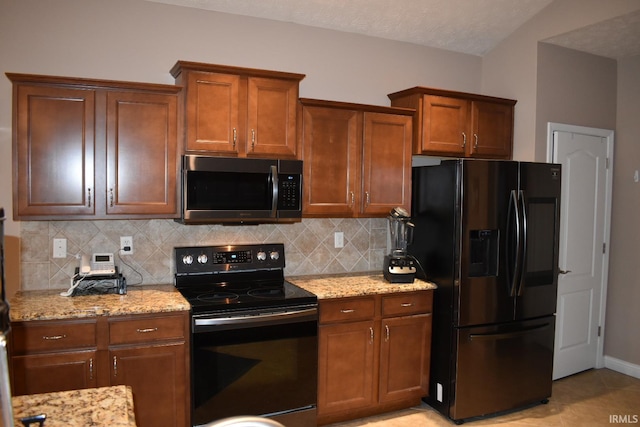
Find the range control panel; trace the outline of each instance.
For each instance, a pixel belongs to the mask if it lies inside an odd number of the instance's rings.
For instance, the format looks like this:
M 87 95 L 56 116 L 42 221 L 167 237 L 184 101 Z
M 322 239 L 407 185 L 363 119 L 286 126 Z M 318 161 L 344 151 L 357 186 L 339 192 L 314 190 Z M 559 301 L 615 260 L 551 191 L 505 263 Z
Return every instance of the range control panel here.
M 194 274 L 267 269 L 283 269 L 285 265 L 284 244 L 271 244 L 231 245 L 178 247 L 174 248 L 176 272 L 177 275 Z

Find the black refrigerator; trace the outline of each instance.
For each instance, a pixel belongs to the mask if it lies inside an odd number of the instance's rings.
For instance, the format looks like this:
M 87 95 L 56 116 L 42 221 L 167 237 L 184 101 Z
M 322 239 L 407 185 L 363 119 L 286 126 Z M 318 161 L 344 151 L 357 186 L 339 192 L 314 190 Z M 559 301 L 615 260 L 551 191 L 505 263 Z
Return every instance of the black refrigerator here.
M 510 410 L 546 401 L 551 395 L 558 266 L 561 165 L 492 160 L 455 159 L 441 161 L 438 165 L 414 167 L 412 177 L 412 221 L 415 225 L 413 242 L 407 249 L 423 269 L 417 275 L 435 283 L 432 352 L 428 404 L 456 422 Z

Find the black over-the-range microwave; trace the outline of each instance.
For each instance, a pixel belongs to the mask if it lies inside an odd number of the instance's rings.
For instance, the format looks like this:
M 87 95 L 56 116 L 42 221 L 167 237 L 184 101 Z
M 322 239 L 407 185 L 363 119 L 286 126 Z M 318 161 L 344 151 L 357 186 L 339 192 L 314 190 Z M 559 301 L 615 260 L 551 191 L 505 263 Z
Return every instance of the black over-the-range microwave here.
M 182 157 L 182 216 L 179 221 L 186 224 L 223 223 L 249 223 L 292 222 L 300 221 L 302 214 L 302 160 L 289 160 L 217 157 L 187 154 Z

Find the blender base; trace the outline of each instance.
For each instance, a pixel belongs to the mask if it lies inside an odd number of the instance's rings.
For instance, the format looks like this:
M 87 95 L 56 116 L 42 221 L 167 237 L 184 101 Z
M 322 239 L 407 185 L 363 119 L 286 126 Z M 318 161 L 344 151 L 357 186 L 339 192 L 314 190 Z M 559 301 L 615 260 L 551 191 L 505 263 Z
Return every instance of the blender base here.
M 389 255 L 384 257 L 383 272 L 383 276 L 385 280 L 391 283 L 413 283 L 415 278 L 416 272 L 415 264 L 413 259 L 406 257 L 396 257 Z

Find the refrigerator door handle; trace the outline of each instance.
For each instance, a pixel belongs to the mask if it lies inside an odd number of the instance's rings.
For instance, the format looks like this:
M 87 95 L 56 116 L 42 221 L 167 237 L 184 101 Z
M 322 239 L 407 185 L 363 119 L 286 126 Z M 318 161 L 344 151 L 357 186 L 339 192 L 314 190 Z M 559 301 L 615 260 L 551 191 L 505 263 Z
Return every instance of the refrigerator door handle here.
M 507 222 L 506 255 L 507 259 L 506 264 L 509 296 L 514 297 L 517 290 L 517 279 L 518 279 L 521 242 L 521 232 L 520 215 L 518 203 L 518 198 L 516 190 L 511 190 L 507 217 Z M 511 244 L 515 236 L 515 246 Z M 512 223 L 515 228 L 515 231 L 512 227 Z
M 525 195 L 523 190 L 519 190 L 519 200 L 521 208 L 521 215 L 522 221 L 521 232 L 522 240 L 521 245 L 522 249 L 521 252 L 521 256 L 519 260 L 519 266 L 520 270 L 517 296 L 522 296 L 524 292 L 525 263 L 527 252 L 527 236 L 528 238 L 527 227 L 528 223 L 527 216 L 526 202 Z
M 531 332 L 543 330 L 549 327 L 551 324 L 549 322 L 542 324 L 533 326 L 520 329 L 516 331 L 503 333 L 472 334 L 469 335 L 469 341 L 491 341 L 503 339 L 510 339 L 529 334 Z

